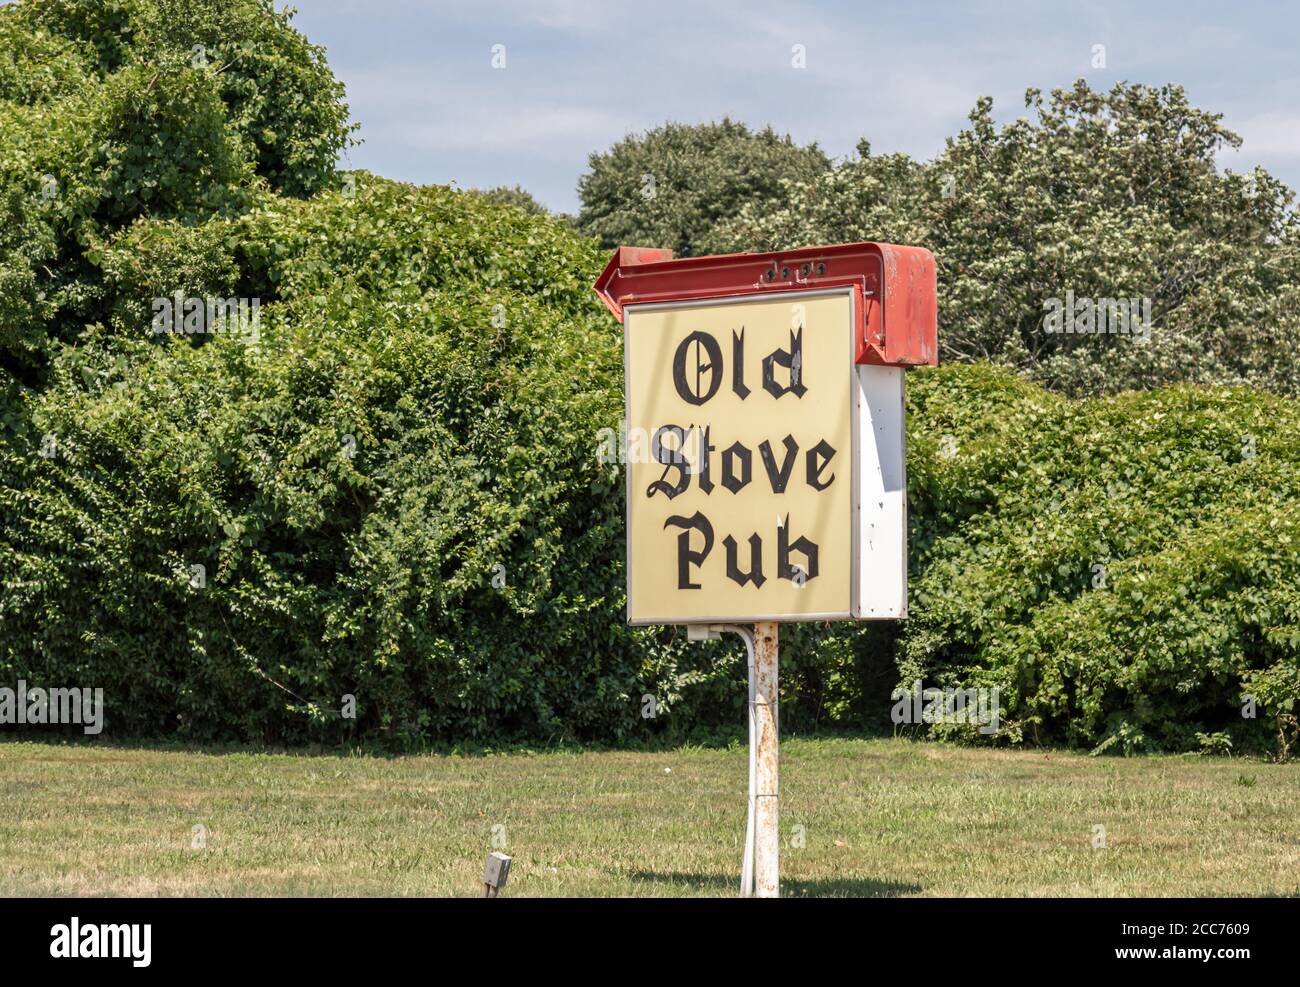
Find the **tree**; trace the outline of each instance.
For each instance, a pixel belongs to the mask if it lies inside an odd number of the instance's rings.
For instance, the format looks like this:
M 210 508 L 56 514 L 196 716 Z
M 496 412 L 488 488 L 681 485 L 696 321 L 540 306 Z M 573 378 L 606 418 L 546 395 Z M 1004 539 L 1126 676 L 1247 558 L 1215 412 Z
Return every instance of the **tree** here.
M 909 618 L 902 630 L 898 658 L 901 683 L 1000 687 L 1004 719 L 999 741 L 1059 742 L 1115 751 L 1220 749 L 1228 737 L 1236 749 L 1269 749 L 1279 757 L 1296 745 L 1300 668 L 1300 401 L 1259 390 L 1179 386 L 1082 400 L 1051 393 L 1007 369 L 953 364 L 908 374 Z
M 1191 107 L 1181 86 L 1122 85 L 1100 94 L 1081 81 L 1044 99 L 1035 89 L 1025 95 L 1033 114 L 999 127 L 993 122 L 991 100 L 980 100 L 963 130 L 932 163 L 919 164 L 899 155 L 874 157 L 864 142 L 856 158 L 801 184 L 790 182 L 775 197 L 749 200 L 715 237 L 724 249 L 770 249 L 849 240 L 896 240 L 928 246 L 937 255 L 940 289 L 941 357 L 948 360 L 988 359 L 1020 368 L 1036 379 L 1070 393 L 1102 393 L 1184 380 L 1226 384 L 1257 383 L 1291 394 L 1300 390 L 1300 333 L 1296 333 L 1300 254 L 1291 190 L 1260 168 L 1245 176 L 1215 169 L 1215 153 L 1241 142 L 1215 115 Z M 1125 331 L 1101 333 L 1096 310 L 1077 327 L 1094 332 L 1053 332 L 1047 316 L 1076 299 L 1079 318 L 1087 301 L 1138 299 Z
M 708 253 L 715 249 L 714 231 L 719 224 L 737 213 L 748 201 L 768 202 L 780 194 L 783 181 L 799 184 L 826 172 L 830 162 L 815 144 L 801 148 L 769 127 L 753 133 L 745 124 L 725 118 L 721 122 L 696 125 L 669 123 L 642 135 L 630 135 L 605 152 L 590 155 L 588 172 L 579 181 L 578 190 L 582 205 L 577 219 L 578 229 L 601 240 L 603 246 L 636 245 L 672 248 L 679 256 Z
M 111 242 L 139 221 L 199 225 L 214 217 L 244 212 L 268 192 L 305 197 L 335 184 L 335 159 L 351 135 L 341 84 L 334 79 L 320 50 L 291 27 L 289 12 L 278 12 L 265 0 L 26 0 L 0 10 L 0 189 L 11 219 L 0 232 L 0 367 L 24 386 L 41 386 L 53 345 L 77 339 L 88 325 L 109 321 L 111 303 L 98 260 Z
M 510 206 L 517 208 L 530 215 L 549 215 L 549 211 L 528 192 L 520 186 L 499 186 L 482 190 L 474 190 L 487 201 L 500 205 Z
M 247 146 L 256 170 L 274 190 L 293 196 L 306 196 L 333 183 L 337 155 L 349 143 L 351 131 L 343 85 L 332 75 L 322 47 L 312 44 L 292 26 L 292 9 L 276 10 L 272 0 L 24 0 L 9 11 L 18 29 L 29 37 L 46 32 L 83 56 L 85 67 L 102 80 L 132 66 L 145 66 L 158 75 L 198 70 L 208 77 L 226 109 L 227 123 Z M 46 74 L 31 64 L 23 77 L 40 87 Z

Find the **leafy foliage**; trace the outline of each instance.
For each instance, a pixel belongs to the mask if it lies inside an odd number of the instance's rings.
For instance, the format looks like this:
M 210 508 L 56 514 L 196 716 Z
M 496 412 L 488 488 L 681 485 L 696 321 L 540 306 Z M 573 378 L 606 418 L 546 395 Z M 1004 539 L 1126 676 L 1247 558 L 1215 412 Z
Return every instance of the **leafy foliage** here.
M 332 76 L 322 48 L 312 44 L 291 26 L 291 10 L 276 10 L 272 0 L 22 0 L 12 11 L 15 32 L 23 45 L 35 45 L 42 58 L 25 62 L 15 75 L 21 83 L 32 78 L 42 85 L 53 74 L 45 59 L 52 54 L 65 58 L 74 49 L 82 54 L 83 69 L 105 80 L 126 67 L 141 66 L 160 76 L 195 70 L 211 84 L 227 112 L 227 125 L 236 132 L 269 187 L 292 196 L 304 196 L 331 185 L 338 152 L 346 146 L 350 131 L 342 84 Z M 62 51 L 51 39 L 64 40 Z
M 723 250 L 768 249 L 860 240 L 913 243 L 930 247 L 938 261 L 942 359 L 968 361 L 986 359 L 1018 368 L 1055 389 L 1074 394 L 1110 393 L 1183 381 L 1228 385 L 1255 383 L 1283 393 L 1300 393 L 1300 238 L 1290 190 L 1262 169 L 1243 175 L 1216 171 L 1215 154 L 1241 142 L 1215 115 L 1194 108 L 1178 86 L 1118 85 L 1108 93 L 1095 92 L 1082 81 L 1045 99 L 1033 89 L 1025 97 L 1032 114 L 999 128 L 993 121 L 991 100 L 980 100 L 969 124 L 933 162 L 921 164 L 901 155 L 873 156 L 864 141 L 855 158 L 803 182 L 786 182 L 779 194 L 748 200 L 715 239 Z M 1145 341 L 1126 334 L 1068 334 L 1044 332 L 1045 303 L 1071 294 L 1087 299 L 1150 298 L 1153 325 Z
M 1300 405 L 1259 391 L 1180 388 L 1087 401 L 1065 399 L 992 367 L 950 367 L 913 374 L 909 438 L 912 610 L 899 653 L 902 681 L 1001 687 L 1009 737 L 1120 749 L 1197 749 L 1199 733 L 1225 732 L 1245 748 L 1282 750 L 1293 743 L 1300 674 Z M 1249 696 L 1255 698 L 1257 717 L 1242 717 Z
M 621 336 L 589 288 L 604 259 L 598 246 L 514 188 L 478 193 L 406 186 L 359 172 L 340 180 L 332 165 L 349 132 L 340 89 L 315 49 L 263 0 L 30 0 L 0 10 L 0 295 L 0 679 L 104 688 L 114 734 L 293 742 L 349 736 L 395 746 L 427 743 L 691 738 L 742 725 L 745 666 L 735 645 L 687 646 L 681 632 L 624 625 L 622 478 L 596 457 L 600 434 L 621 416 Z M 1009 720 L 1002 740 L 1049 739 L 1107 750 L 1293 748 L 1300 691 L 1299 414 L 1295 400 L 1253 391 L 1179 388 L 1076 402 L 984 363 L 913 374 L 910 401 L 912 620 L 907 624 L 784 628 L 782 720 L 787 729 L 880 725 L 895 681 L 1000 686 Z M 1294 235 L 1283 189 L 1260 174 L 1254 191 L 1205 165 L 1222 131 L 1169 90 L 1057 95 L 1037 123 L 993 129 L 986 106 L 936 165 L 870 154 L 830 171 L 820 151 L 735 124 L 664 128 L 593 157 L 581 223 L 601 237 L 712 251 L 723 233 L 779 242 L 876 236 L 938 245 L 957 355 L 994 357 L 1072 391 L 1160 381 L 1172 372 L 1154 357 L 1185 360 L 1190 375 L 1287 385 L 1289 338 L 1253 328 L 1286 326 Z M 1102 353 L 1103 384 L 1074 346 L 1045 346 L 1020 308 L 1054 285 L 1139 287 L 1160 275 L 1161 330 L 1185 332 L 1205 353 L 1152 337 L 1150 354 Z M 154 335 L 150 302 L 175 295 L 257 299 L 258 335 Z M 781 188 L 794 198 L 788 212 L 759 210 Z M 651 210 L 640 199 L 647 171 L 659 180 Z M 955 205 L 942 192 L 943 167 L 958 175 Z M 1246 695 L 1258 702 L 1259 720 L 1239 717 Z M 339 719 L 348 695 L 356 698 L 356 720 Z
M 256 347 L 224 335 L 197 346 L 188 339 L 96 334 L 55 361 L 55 385 L 31 403 L 31 430 L 5 449 L 2 633 L 8 669 L 43 679 L 70 677 L 105 686 L 116 730 L 202 737 L 301 737 L 311 723 L 301 713 L 340 709 L 345 693 L 359 697 L 358 729 L 392 738 L 615 735 L 635 723 L 631 706 L 615 700 L 637 671 L 631 633 L 610 618 L 620 589 L 618 480 L 603 473 L 589 445 L 598 421 L 617 420 L 618 338 L 599 313 L 585 274 L 598 265 L 593 249 L 555 224 L 443 189 L 416 190 L 360 175 L 358 195 L 270 203 L 229 224 L 247 283 L 269 298 Z M 32 455 L 44 435 L 56 438 L 56 457 Z M 190 587 L 193 565 L 204 566 L 205 587 Z M 505 585 L 490 582 L 501 563 Z
M 331 76 L 320 49 L 309 44 L 267 0 L 26 0 L 0 12 L 0 188 L 11 220 L 0 233 L 0 364 L 29 386 L 41 383 L 53 341 L 74 341 L 86 325 L 111 321 L 113 301 L 100 268 L 103 247 L 135 222 L 159 220 L 194 227 L 213 217 L 238 214 L 268 191 L 307 196 L 334 183 L 334 160 L 350 133 L 341 85 Z
M 641 135 L 629 136 L 602 153 L 591 154 L 588 171 L 578 182 L 582 207 L 576 220 L 579 229 L 610 247 L 624 244 L 672 248 L 680 256 L 711 253 L 715 248 L 714 227 L 735 214 L 747 203 L 769 202 L 780 193 L 783 181 L 800 182 L 812 179 L 826 170 L 830 162 L 815 144 L 803 148 L 768 128 L 754 133 L 745 124 L 725 119 L 720 122 L 694 126 L 669 123 Z
M 528 192 L 517 185 L 512 187 L 500 186 L 484 190 L 475 190 L 488 201 L 501 205 L 513 206 L 531 215 L 547 215 L 549 211 Z

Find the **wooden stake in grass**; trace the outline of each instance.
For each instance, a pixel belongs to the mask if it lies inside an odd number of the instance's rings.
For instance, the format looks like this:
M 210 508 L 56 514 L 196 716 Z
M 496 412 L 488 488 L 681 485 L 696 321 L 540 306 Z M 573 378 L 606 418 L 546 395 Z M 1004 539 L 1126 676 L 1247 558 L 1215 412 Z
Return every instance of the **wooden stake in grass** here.
M 492 851 L 488 857 L 483 877 L 485 898 L 496 897 L 500 889 L 504 888 L 507 882 L 511 861 L 511 857 L 499 851 Z

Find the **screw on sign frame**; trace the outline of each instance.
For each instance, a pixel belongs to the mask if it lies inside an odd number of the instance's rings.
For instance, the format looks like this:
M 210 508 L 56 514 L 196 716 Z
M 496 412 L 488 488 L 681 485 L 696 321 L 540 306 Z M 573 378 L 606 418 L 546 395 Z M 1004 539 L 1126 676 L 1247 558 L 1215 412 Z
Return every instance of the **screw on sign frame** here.
M 779 896 L 778 699 L 779 620 L 898 619 L 906 617 L 906 490 L 903 392 L 906 367 L 938 364 L 935 257 L 924 248 L 878 243 L 853 243 L 785 251 L 673 259 L 669 250 L 620 246 L 593 287 L 624 328 L 626 433 L 650 435 L 648 460 L 627 456 L 628 620 L 634 624 L 686 624 L 690 640 L 718 639 L 725 630 L 743 637 L 749 655 L 749 812 L 740 893 L 765 897 Z

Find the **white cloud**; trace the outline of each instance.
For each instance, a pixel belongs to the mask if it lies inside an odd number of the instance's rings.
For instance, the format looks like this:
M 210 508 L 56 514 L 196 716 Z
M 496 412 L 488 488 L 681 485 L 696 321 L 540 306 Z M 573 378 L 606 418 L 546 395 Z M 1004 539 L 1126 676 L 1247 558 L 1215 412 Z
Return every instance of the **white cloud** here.
M 305 0 L 298 24 L 313 40 L 326 45 L 368 145 L 353 157 L 378 171 L 426 181 L 452 172 L 472 185 L 509 176 L 552 206 L 574 208 L 573 187 L 591 151 L 668 120 L 695 122 L 729 116 L 819 143 L 831 154 L 848 154 L 863 136 L 881 153 L 898 150 L 929 159 L 960 129 L 979 95 L 992 95 L 999 120 L 1021 115 L 1024 89 L 1068 86 L 1080 75 L 1104 89 L 1120 80 L 1185 84 L 1195 105 L 1225 112 L 1225 124 L 1245 136 L 1246 146 L 1232 161 L 1264 162 L 1294 184 L 1300 172 L 1300 115 L 1290 109 L 1300 88 L 1293 51 L 1295 16 L 1187 18 L 1177 0 L 1150 0 L 1140 9 L 1099 2 L 1046 6 L 1029 3 L 960 5 L 934 0 L 928 5 L 875 10 L 862 4 L 792 0 L 667 0 L 636 6 L 586 0 L 454 0 L 432 4 L 408 0 Z M 508 45 L 509 68 L 492 72 L 489 48 L 497 41 Z M 1089 69 L 1092 44 L 1107 44 L 1107 70 Z M 807 69 L 790 67 L 791 45 L 806 45 Z
M 1242 137 L 1244 143 L 1236 156 L 1247 157 L 1300 159 L 1300 111 L 1285 110 L 1267 112 L 1239 120 L 1227 121 L 1228 126 Z

